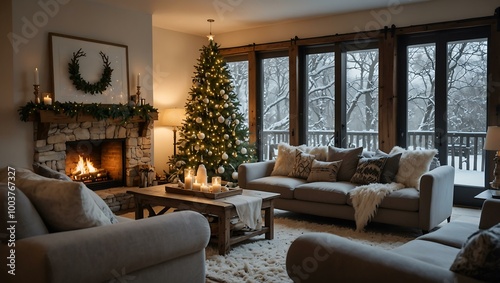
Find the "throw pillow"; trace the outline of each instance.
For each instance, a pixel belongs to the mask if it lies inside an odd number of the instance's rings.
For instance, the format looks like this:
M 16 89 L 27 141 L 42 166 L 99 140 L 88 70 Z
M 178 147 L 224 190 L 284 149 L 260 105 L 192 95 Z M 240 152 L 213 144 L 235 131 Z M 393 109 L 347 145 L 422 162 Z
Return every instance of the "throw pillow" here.
M 345 149 L 341 148 L 333 147 L 330 146 L 328 149 L 328 157 L 327 161 L 331 162 L 332 161 L 336 161 L 343 160 L 342 164 L 337 175 L 337 181 L 345 181 L 349 182 L 354 174 L 356 170 L 360 155 L 362 154 L 363 149 L 362 147 Z
M 402 155 L 402 153 L 398 153 L 392 154 L 390 155 L 382 151 L 377 149 L 376 154 L 375 152 L 375 157 L 387 157 L 387 160 L 382 170 L 382 172 L 380 178 L 380 183 L 391 183 L 395 181 L 395 178 L 399 168 L 400 159 Z
M 303 152 L 297 149 L 296 148 L 295 159 L 292 172 L 290 172 L 289 176 L 298 178 L 307 179 L 309 175 L 311 168 L 311 166 L 315 157 L 314 155 L 311 155 Z
M 64 231 L 80 229 L 111 224 L 111 220 L 105 215 L 92 198 L 87 187 L 81 182 L 66 181 L 48 178 L 38 175 L 27 169 L 18 168 L 16 171 L 16 185 L 28 198 L 34 206 L 46 224 L 52 232 Z M 0 175 L 0 178 L 6 178 L 6 174 Z M 0 182 L 4 182 L 7 180 L 3 179 Z
M 306 182 L 322 182 L 320 181 L 329 182 L 336 182 L 337 178 L 337 174 L 342 163 L 342 160 L 339 161 L 329 162 L 314 160 L 313 161 L 309 175 Z
M 355 173 L 351 179 L 351 183 L 361 184 L 365 185 L 373 183 L 379 183 L 381 173 L 385 163 L 386 163 L 387 157 L 380 157 L 378 158 L 364 158 L 360 159 Z
M 433 158 L 438 152 L 436 149 L 426 150 L 406 150 L 400 147 L 396 146 L 391 150 L 390 154 L 402 153 L 399 164 L 399 168 L 395 180 L 396 182 L 401 183 L 408 187 L 414 188 L 419 190 L 420 177 L 429 170 L 430 164 Z
M 450 268 L 451 271 L 458 273 L 481 280 L 491 282 L 500 282 L 500 224 L 498 224 L 486 230 L 479 230 L 470 236 L 458 254 Z
M 275 164 L 271 176 L 288 176 L 293 169 L 295 158 L 295 153 L 296 147 L 284 143 L 280 143 L 278 146 L 278 155 L 276 159 Z
M 64 180 L 68 181 L 72 181 L 72 179 L 68 176 L 60 172 L 54 170 L 47 166 L 43 164 L 35 163 L 33 163 L 33 171 L 39 175 L 49 178 L 56 179 Z

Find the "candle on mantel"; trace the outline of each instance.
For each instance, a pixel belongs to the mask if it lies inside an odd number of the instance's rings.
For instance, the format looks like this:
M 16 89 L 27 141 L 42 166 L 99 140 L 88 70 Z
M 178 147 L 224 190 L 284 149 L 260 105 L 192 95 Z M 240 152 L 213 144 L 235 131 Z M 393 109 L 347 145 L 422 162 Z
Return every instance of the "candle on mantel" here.
M 48 97 L 50 96 L 48 94 L 47 96 L 43 98 L 43 100 L 44 104 L 49 105 L 53 104 L 52 103 L 52 98 Z
M 195 176 L 194 179 L 194 183 L 192 185 L 194 191 L 200 191 L 201 187 L 201 184 L 199 183 L 198 182 Z
M 34 75 L 34 83 L 35 85 L 39 85 L 39 75 L 38 68 L 35 68 Z
M 141 86 L 140 81 L 140 75 L 141 77 L 140 72 L 137 77 L 137 86 L 140 87 Z

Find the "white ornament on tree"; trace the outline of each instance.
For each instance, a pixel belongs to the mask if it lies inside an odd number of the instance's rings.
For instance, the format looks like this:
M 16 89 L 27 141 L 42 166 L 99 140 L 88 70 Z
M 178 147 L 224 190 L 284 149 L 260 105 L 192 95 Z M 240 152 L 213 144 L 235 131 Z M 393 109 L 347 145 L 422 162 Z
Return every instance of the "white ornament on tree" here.
M 202 118 L 201 117 L 197 117 L 196 120 L 197 123 L 202 123 Z
M 197 136 L 199 140 L 200 139 L 201 140 L 205 138 L 205 134 L 201 132 L 199 132 Z
M 229 139 L 229 135 L 228 134 L 224 134 L 224 136 L 223 136 L 225 140 L 228 140 Z
M 225 90 L 221 89 L 223 90 L 220 90 L 220 94 L 223 95 L 225 94 Z
M 240 145 L 241 143 L 241 141 L 240 140 L 236 140 L 235 144 L 236 142 L 236 145 Z
M 225 160 L 227 160 L 229 158 L 228 154 L 224 152 L 222 155 L 222 159 Z
M 212 156 L 213 152 L 212 151 L 208 151 L 208 155 L 211 156 Z
M 208 98 L 204 98 L 203 101 L 206 105 L 207 104 L 209 103 L 209 99 Z
M 226 93 L 223 97 L 224 100 L 227 100 L 229 97 Z
M 195 147 L 194 147 L 197 152 L 200 148 L 200 146 L 199 145 L 195 145 Z
M 240 152 L 243 154 L 247 154 L 247 149 L 246 148 L 242 148 Z
M 234 180 L 237 180 L 238 178 L 238 172 L 233 172 L 232 175 L 231 175 Z
M 219 174 L 223 174 L 225 171 L 224 167 L 222 166 L 220 166 L 217 171 L 218 171 Z
M 224 123 L 225 119 L 223 116 L 219 116 L 218 118 L 218 122 L 220 123 Z
M 236 118 L 236 114 L 233 113 L 231 117 L 234 119 Z
M 222 106 L 225 108 L 227 108 L 229 106 L 228 103 L 226 103 Z

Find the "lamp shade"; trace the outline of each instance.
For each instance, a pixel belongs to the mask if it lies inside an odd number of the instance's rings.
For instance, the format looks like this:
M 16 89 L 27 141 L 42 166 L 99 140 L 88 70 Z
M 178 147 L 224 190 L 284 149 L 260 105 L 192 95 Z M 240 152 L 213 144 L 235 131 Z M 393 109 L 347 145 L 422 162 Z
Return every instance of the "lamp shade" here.
M 500 150 L 500 127 L 496 126 L 489 126 L 487 130 L 487 132 L 484 147 L 485 150 Z
M 183 108 L 171 108 L 169 109 L 165 109 L 162 114 L 161 125 L 165 126 L 178 127 L 182 126 L 183 120 L 185 116 L 185 109 Z

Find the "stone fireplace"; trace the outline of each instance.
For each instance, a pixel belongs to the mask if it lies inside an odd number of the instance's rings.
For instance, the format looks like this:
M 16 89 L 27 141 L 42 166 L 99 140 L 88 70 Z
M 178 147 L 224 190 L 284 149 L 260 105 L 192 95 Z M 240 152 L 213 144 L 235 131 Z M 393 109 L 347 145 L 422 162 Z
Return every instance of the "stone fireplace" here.
M 74 171 L 75 156 L 73 152 L 90 153 L 87 157 L 94 158 L 98 167 L 105 167 L 111 179 L 118 180 L 112 186 L 139 186 L 139 177 L 138 170 L 141 165 L 151 165 L 151 132 L 153 123 L 137 122 L 131 122 L 123 124 L 114 120 L 109 119 L 101 121 L 89 121 L 65 123 L 53 122 L 35 123 L 35 147 L 34 162 L 44 164 L 53 169 L 69 175 Z M 109 151 L 121 154 L 121 160 L 117 163 L 108 163 L 120 158 L 113 155 L 109 155 Z M 92 157 L 92 154 L 99 153 L 100 157 Z M 91 188 L 92 189 L 102 189 L 102 187 Z M 39 134 L 43 131 L 44 135 Z

